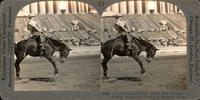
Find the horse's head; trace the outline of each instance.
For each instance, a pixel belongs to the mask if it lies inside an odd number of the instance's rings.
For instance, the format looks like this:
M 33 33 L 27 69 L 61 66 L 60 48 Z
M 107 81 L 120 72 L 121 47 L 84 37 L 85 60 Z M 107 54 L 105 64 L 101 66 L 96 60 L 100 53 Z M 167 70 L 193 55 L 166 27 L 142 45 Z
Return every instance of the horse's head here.
M 154 57 L 156 53 L 157 50 L 160 50 L 158 49 L 154 46 L 152 45 L 151 47 L 147 48 L 146 53 L 147 51 L 146 60 L 149 64 L 150 63 Z
M 59 50 L 60 54 L 60 59 L 58 60 L 62 63 L 64 63 L 67 58 L 69 54 L 69 52 L 73 49 L 68 48 L 70 47 L 67 47 L 63 48 Z

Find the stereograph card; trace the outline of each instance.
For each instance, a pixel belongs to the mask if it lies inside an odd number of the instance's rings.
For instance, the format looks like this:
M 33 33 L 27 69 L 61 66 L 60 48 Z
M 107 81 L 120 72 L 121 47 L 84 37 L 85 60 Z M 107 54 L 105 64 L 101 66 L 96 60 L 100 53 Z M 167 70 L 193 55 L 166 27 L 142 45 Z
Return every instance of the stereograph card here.
M 200 64 L 199 59 L 200 55 L 199 51 L 200 47 L 199 41 L 200 37 L 199 33 L 200 19 L 200 0 L 72 0 L 4 0 L 0 6 L 0 66 L 0 99 L 5 100 L 200 100 Z

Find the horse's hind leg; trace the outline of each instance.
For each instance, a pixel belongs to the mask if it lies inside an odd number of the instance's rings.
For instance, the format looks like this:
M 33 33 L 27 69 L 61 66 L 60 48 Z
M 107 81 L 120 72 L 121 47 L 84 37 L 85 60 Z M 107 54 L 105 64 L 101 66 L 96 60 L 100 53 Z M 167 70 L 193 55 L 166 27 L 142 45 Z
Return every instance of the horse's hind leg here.
M 15 64 L 16 72 L 16 76 L 19 80 L 20 78 L 20 68 L 19 64 L 23 61 L 24 57 L 17 57 Z
M 107 65 L 108 61 L 112 58 L 104 58 L 102 63 L 103 71 L 104 78 L 108 78 L 107 75 L 107 68 L 108 70 Z
M 55 75 L 58 74 L 58 69 L 57 69 L 55 61 L 50 57 L 45 57 L 53 64 L 54 68 L 54 73 Z
M 133 58 L 140 64 L 141 70 L 141 74 L 145 73 L 145 70 L 143 66 L 142 62 L 138 56 L 134 56 Z

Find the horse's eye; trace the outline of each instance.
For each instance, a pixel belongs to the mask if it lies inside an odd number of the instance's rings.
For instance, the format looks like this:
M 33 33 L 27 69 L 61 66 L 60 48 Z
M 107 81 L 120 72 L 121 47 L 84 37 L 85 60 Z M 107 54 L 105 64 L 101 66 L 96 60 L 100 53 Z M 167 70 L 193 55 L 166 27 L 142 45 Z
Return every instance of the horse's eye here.
M 152 53 L 154 52 L 150 50 L 149 53 L 153 54 Z

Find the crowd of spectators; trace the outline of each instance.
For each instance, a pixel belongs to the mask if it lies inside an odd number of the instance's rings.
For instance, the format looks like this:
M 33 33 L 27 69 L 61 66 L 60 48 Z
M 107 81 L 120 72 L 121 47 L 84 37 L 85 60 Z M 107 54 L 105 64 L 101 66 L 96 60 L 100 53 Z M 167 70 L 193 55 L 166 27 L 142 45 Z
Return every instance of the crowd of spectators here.
M 144 33 L 144 34 L 147 32 L 155 32 L 159 33 L 164 32 L 168 32 L 170 30 L 174 31 L 176 34 L 176 36 L 174 36 L 166 38 L 145 38 L 145 35 L 144 36 L 144 37 L 138 37 L 140 38 L 148 41 L 154 43 L 152 44 L 157 44 L 159 46 L 179 46 L 186 45 L 186 41 L 181 37 L 185 34 L 185 30 L 183 28 L 179 28 L 174 25 L 172 25 L 167 21 L 163 20 L 161 21 L 160 22 L 160 27 L 159 29 L 153 28 L 146 29 L 131 27 L 131 31 L 133 34 L 137 34 Z
M 70 39 L 70 43 L 71 41 L 72 45 L 77 46 L 98 46 L 99 44 L 98 42 L 94 40 L 93 35 L 97 33 L 96 29 L 92 28 L 90 28 L 86 25 L 77 20 L 72 20 L 72 26 L 73 24 L 72 29 L 72 31 L 77 31 L 81 29 L 85 31 L 86 31 L 88 36 L 84 37 L 80 36 L 81 37 L 77 39 L 73 37 Z

